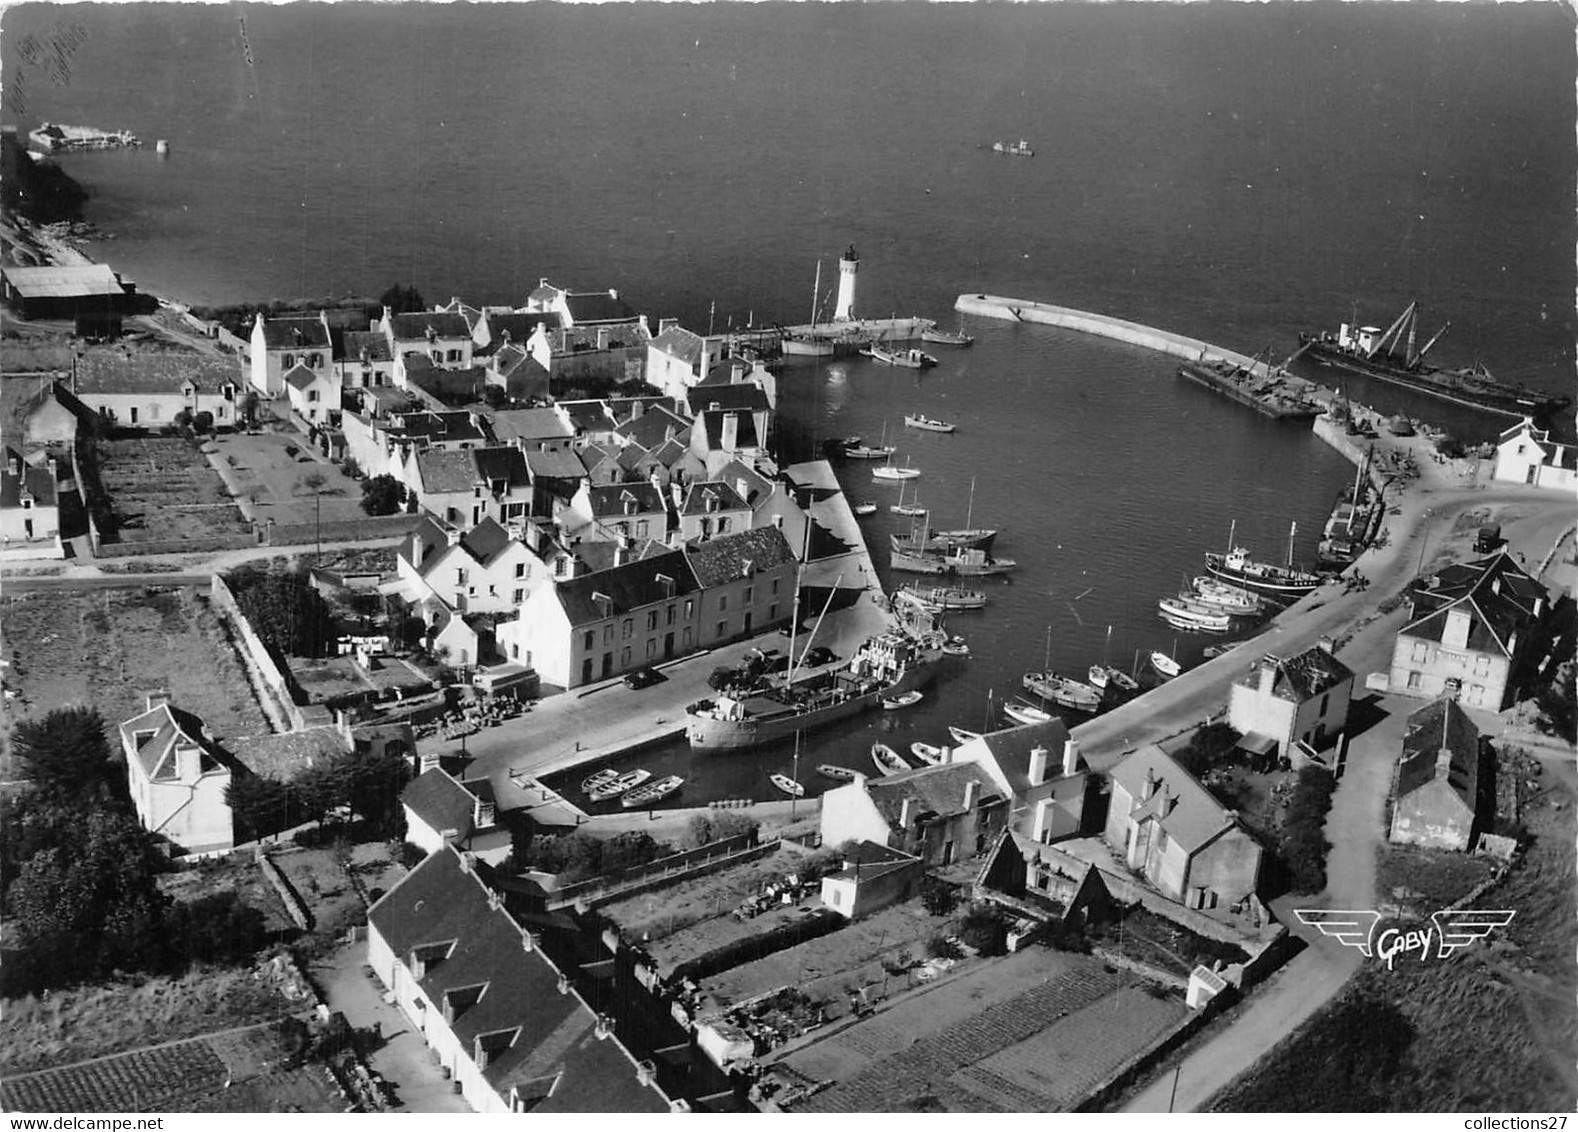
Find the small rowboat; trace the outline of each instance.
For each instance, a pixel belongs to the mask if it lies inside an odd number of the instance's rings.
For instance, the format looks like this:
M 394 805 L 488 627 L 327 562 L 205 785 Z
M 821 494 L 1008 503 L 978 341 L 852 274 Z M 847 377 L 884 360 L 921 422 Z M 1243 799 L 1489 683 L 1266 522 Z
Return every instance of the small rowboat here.
M 830 764 L 821 764 L 816 767 L 817 773 L 832 780 L 845 782 L 852 781 L 858 776 L 859 772 L 841 766 Z
M 951 433 L 955 431 L 957 426 L 952 423 L 918 414 L 907 414 L 904 419 L 905 426 L 922 430 L 943 433 Z
M 651 777 L 651 772 L 644 769 L 638 769 L 621 774 L 590 791 L 590 796 L 595 802 L 611 799 L 639 787 Z
M 1203 651 L 1203 655 L 1208 658 L 1215 658 L 1226 654 L 1237 646 L 1231 643 L 1223 643 L 1207 646 Z
M 928 765 L 938 765 L 943 762 L 947 754 L 947 748 L 917 741 L 910 745 L 910 752 L 922 762 Z
M 981 733 L 965 729 L 954 725 L 949 725 L 948 730 L 955 742 L 962 744 L 981 737 Z
M 960 637 L 955 636 L 949 638 L 941 647 L 941 652 L 948 655 L 957 656 L 970 656 L 970 649 L 967 643 Z
M 1168 679 L 1174 678 L 1180 674 L 1181 668 L 1176 659 L 1158 651 L 1153 651 L 1149 657 L 1150 666 L 1160 675 Z
M 611 768 L 605 768 L 594 773 L 582 781 L 581 788 L 584 793 L 591 794 L 599 788 L 612 782 L 619 777 L 619 772 Z
M 884 710 L 896 710 L 911 706 L 923 699 L 923 693 L 918 690 L 909 690 L 897 696 L 891 697 L 884 697 L 881 701 L 881 705 Z
M 871 753 L 874 764 L 881 775 L 891 775 L 912 769 L 909 763 L 891 747 L 880 742 L 872 744 Z
M 805 794 L 805 786 L 783 774 L 775 773 L 769 776 L 772 784 L 784 793 L 796 798 L 801 797 Z
M 854 504 L 853 511 L 856 516 L 865 516 L 873 514 L 877 511 L 877 505 L 869 502 Z
M 684 779 L 679 776 L 670 776 L 631 791 L 620 800 L 623 807 L 630 808 L 654 804 L 680 789 Z
M 1051 713 L 1026 703 L 1016 702 L 1012 702 L 1003 704 L 1003 710 L 1009 717 L 1022 724 L 1030 724 L 1050 721 L 1053 717 Z

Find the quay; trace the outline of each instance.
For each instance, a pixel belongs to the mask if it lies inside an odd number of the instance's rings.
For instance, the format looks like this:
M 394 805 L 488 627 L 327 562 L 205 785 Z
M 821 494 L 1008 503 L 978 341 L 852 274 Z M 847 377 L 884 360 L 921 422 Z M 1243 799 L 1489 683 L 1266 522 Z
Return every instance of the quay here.
M 846 319 L 784 327 L 784 333 L 792 337 L 808 339 L 843 340 L 863 339 L 869 341 L 904 341 L 918 339 L 924 331 L 935 327 L 935 321 L 916 316 L 881 319 Z

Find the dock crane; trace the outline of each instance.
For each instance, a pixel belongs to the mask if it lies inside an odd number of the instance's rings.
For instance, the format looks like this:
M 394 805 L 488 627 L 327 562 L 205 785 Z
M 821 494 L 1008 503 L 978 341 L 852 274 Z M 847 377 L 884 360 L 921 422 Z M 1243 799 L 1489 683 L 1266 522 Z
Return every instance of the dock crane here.
M 1405 369 L 1415 369 L 1428 352 L 1450 327 L 1450 320 L 1416 352 L 1414 348 L 1417 332 L 1417 301 L 1411 303 L 1376 341 L 1375 345 L 1365 356 L 1367 360 L 1374 359 L 1384 348 L 1388 356 L 1394 356 L 1402 338 L 1401 330 L 1406 326 L 1408 332 L 1404 358 Z

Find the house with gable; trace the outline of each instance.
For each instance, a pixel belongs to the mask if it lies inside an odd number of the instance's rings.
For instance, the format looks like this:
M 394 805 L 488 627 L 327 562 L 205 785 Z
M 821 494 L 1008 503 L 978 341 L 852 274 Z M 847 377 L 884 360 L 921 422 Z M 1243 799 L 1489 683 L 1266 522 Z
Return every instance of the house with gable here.
M 525 601 L 534 586 L 551 583 L 551 573 L 532 550 L 489 516 L 467 531 L 425 517 L 397 548 L 397 571 L 403 596 L 414 604 L 432 597 L 456 612 L 512 613 Z
M 434 767 L 408 782 L 400 795 L 406 822 L 405 841 L 428 854 L 449 846 L 474 854 L 476 858 L 490 865 L 499 865 L 511 854 L 512 840 L 509 830 L 499 824 L 493 787 L 487 778 L 461 782 L 440 768 Z
M 625 477 L 625 471 L 619 462 L 620 450 L 617 446 L 585 445 L 578 451 L 586 472 L 587 481 L 593 486 L 605 486 L 622 482 Z
M 395 364 L 388 337 L 381 330 L 345 331 L 342 338 L 343 355 L 335 360 L 342 389 L 370 388 L 388 386 L 395 383 Z
M 564 318 L 556 311 L 526 311 L 503 308 L 488 307 L 482 309 L 478 318 L 473 324 L 472 333 L 476 355 L 485 357 L 492 356 L 508 345 L 533 354 L 532 344 L 539 342 L 546 346 L 548 331 L 561 329 Z M 546 361 L 541 363 L 546 372 Z
M 748 413 L 752 420 L 757 447 L 764 448 L 770 443 L 773 411 L 766 393 L 752 382 L 725 384 L 705 384 L 694 387 L 687 392 L 685 403 L 688 411 L 694 418 L 710 412 Z
M 163 838 L 191 855 L 228 852 L 235 845 L 233 813 L 226 797 L 233 771 L 196 718 L 172 705 L 167 692 L 149 693 L 144 711 L 120 724 L 119 732 L 127 769 L 129 793 L 142 826 L 150 833 Z
M 495 352 L 487 357 L 485 375 L 486 385 L 501 389 L 507 398 L 516 402 L 545 402 L 551 398 L 550 371 L 545 363 L 529 350 L 507 341 Z
M 691 433 L 691 451 L 706 465 L 708 477 L 736 458 L 748 463 L 755 463 L 757 457 L 765 455 L 764 445 L 756 430 L 754 413 L 744 409 L 724 410 L 709 410 L 701 412 L 693 423 Z
M 653 484 L 634 481 L 595 487 L 583 481 L 564 516 L 564 524 L 571 534 L 587 540 L 613 541 L 635 539 L 665 541 L 668 535 L 669 517 L 662 492 Z
M 637 1061 L 615 1033 L 612 1020 L 591 1010 L 571 982 L 477 875 L 476 858 L 451 846 L 433 852 L 368 909 L 367 963 L 474 1112 L 546 1115 L 565 1112 L 659 1113 L 687 1107 L 660 1087 L 661 1070 L 653 1061 Z
M 965 763 L 921 767 L 896 774 L 869 778 L 864 775 L 823 794 L 820 827 L 822 844 L 833 847 L 853 841 L 869 841 L 920 858 L 927 867 L 945 866 L 987 850 L 1006 826 L 1010 800 L 979 764 Z
M 697 626 L 697 644 L 707 648 L 734 638 L 747 637 L 787 622 L 793 615 L 793 600 L 797 562 L 793 550 L 776 528 L 741 531 L 687 547 L 683 552 L 701 590 Z
M 1329 638 L 1293 657 L 1283 658 L 1268 654 L 1230 686 L 1227 723 L 1245 736 L 1245 743 L 1271 749 L 1261 739 L 1272 741 L 1279 756 L 1292 758 L 1296 745 L 1303 744 L 1315 753 L 1327 749 L 1346 728 L 1355 673 L 1334 656 Z
M 724 535 L 735 534 L 752 528 L 753 511 L 728 483 L 716 480 L 692 481 L 686 488 L 677 483 L 673 485 L 679 528 L 679 537 L 684 543 L 702 542 Z
M 948 757 L 951 763 L 976 763 L 990 776 L 1002 794 L 1011 799 L 1008 828 L 1030 841 L 1047 843 L 1078 835 L 1083 827 L 1086 801 L 1091 787 L 1090 776 L 1062 719 L 993 730 L 954 748 Z
M 1103 837 L 1124 863 L 1172 901 L 1203 912 L 1226 914 L 1256 893 L 1264 850 L 1233 812 L 1225 808 L 1191 775 L 1157 745 L 1147 743 L 1120 761 L 1110 771 L 1111 794 Z
M 1408 593 L 1412 613 L 1396 636 L 1388 688 L 1395 693 L 1433 699 L 1449 693 L 1466 706 L 1498 711 L 1510 705 L 1542 652 L 1542 623 L 1548 611 L 1548 592 L 1504 548 L 1495 554 L 1475 561 L 1454 564 L 1415 582 Z
M 75 442 L 80 432 L 91 431 L 98 422 L 97 414 L 82 403 L 63 382 L 50 377 L 41 377 L 36 384 L 21 376 L 9 376 L 0 382 L 0 431 L 7 444 L 28 458 L 38 449 L 47 446 L 61 453 Z
M 158 430 L 170 425 L 181 411 L 211 414 L 215 429 L 231 429 L 237 422 L 241 375 L 238 363 L 232 359 L 192 353 L 133 354 L 113 349 L 85 351 L 76 360 L 72 390 L 78 402 L 115 427 Z
M 337 422 L 341 408 L 341 390 L 336 372 L 332 370 L 314 370 L 299 364 L 287 372 L 284 379 L 291 409 L 299 418 L 314 427 L 323 427 Z
M 407 354 L 423 355 L 433 366 L 467 369 L 473 365 L 474 344 L 470 327 L 463 314 L 453 311 L 429 311 L 395 314 L 386 307 L 377 327 L 385 334 L 396 365 L 397 381 L 403 370 L 401 363 Z
M 628 418 L 622 422 L 616 431 L 617 438 L 627 444 L 635 444 L 646 450 L 650 450 L 670 440 L 678 440 L 683 443 L 688 443 L 691 423 L 662 404 L 648 405 L 640 400 L 631 403 Z
M 476 468 L 478 499 L 482 501 L 481 515 L 495 518 L 507 527 L 518 527 L 530 516 L 533 492 L 529 469 L 524 452 L 516 447 L 495 445 L 470 450 Z
M 1549 430 L 1537 428 L 1532 417 L 1525 417 L 1521 422 L 1503 431 L 1497 441 L 1492 478 L 1500 482 L 1527 484 L 1571 494 L 1578 489 L 1578 446 L 1552 441 Z
M 55 455 L 48 455 L 37 465 L 28 464 L 15 449 L 6 448 L 4 468 L 0 470 L 0 542 L 4 549 L 12 549 L 15 544 L 47 541 L 58 546 L 61 530 L 59 463 Z
M 737 385 L 753 385 L 764 394 L 770 411 L 776 411 L 778 398 L 777 377 L 766 368 L 761 358 L 752 351 L 744 355 L 726 357 L 717 362 L 699 383 L 699 389 L 690 396 L 695 397 L 700 389 Z M 693 400 L 690 409 L 693 414 L 700 409 Z
M 478 492 L 478 478 L 472 451 L 434 448 L 421 449 L 413 448 L 407 454 L 402 480 L 416 496 L 421 509 L 449 523 L 465 527 L 481 521 L 483 514 L 483 505 Z
M 621 423 L 605 401 L 594 400 L 581 400 L 559 401 L 557 406 L 566 416 L 572 428 L 573 446 L 580 447 L 590 444 L 607 445 L 622 445 L 622 439 L 618 433 Z
M 273 399 L 285 394 L 284 376 L 300 364 L 314 371 L 328 371 L 335 366 L 332 337 L 326 313 L 320 310 L 316 315 L 287 316 L 265 319 L 261 312 L 256 315 L 250 338 L 248 357 L 248 379 L 253 390 L 263 397 Z
M 667 440 L 640 455 L 628 468 L 631 477 L 650 481 L 664 488 L 670 488 L 676 485 L 682 487 L 697 479 L 705 478 L 705 464 L 694 456 L 687 445 L 676 438 Z
M 1392 813 L 1389 834 L 1390 842 L 1468 852 L 1477 833 L 1476 819 L 1479 806 L 1481 733 L 1454 699 L 1445 695 L 1409 715 L 1392 784 Z
M 573 448 L 574 430 L 567 414 L 557 406 L 539 408 L 496 410 L 489 414 L 495 436 L 499 443 L 512 445 L 524 451 L 564 451 Z
M 675 320 L 660 320 L 658 334 L 648 343 L 645 380 L 664 395 L 677 401 L 682 399 L 689 388 L 699 383 L 711 367 L 722 346 L 721 339 L 709 339 L 684 328 Z

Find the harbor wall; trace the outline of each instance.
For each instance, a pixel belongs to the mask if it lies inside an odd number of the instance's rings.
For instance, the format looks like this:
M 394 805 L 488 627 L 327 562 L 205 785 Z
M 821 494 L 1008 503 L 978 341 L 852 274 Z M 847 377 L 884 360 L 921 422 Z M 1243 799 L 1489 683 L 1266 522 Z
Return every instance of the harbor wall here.
M 1246 368 L 1256 364 L 1252 357 L 1190 337 L 1101 314 L 1032 301 L 982 294 L 962 294 L 957 299 L 954 308 L 962 313 L 1010 321 L 1036 323 L 1070 329 L 1135 345 L 1189 360 L 1223 360 Z

